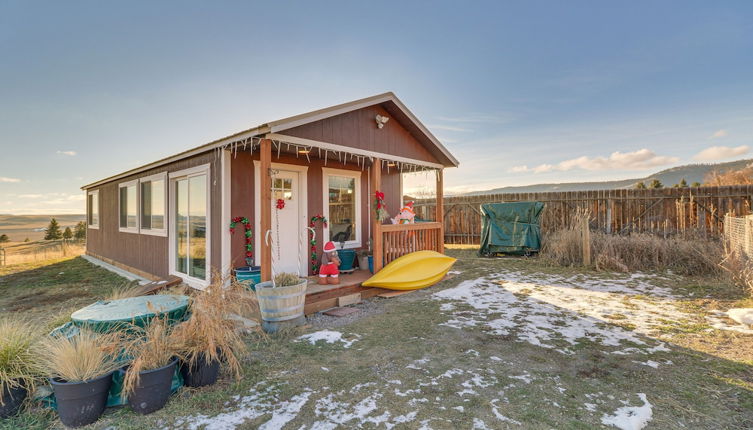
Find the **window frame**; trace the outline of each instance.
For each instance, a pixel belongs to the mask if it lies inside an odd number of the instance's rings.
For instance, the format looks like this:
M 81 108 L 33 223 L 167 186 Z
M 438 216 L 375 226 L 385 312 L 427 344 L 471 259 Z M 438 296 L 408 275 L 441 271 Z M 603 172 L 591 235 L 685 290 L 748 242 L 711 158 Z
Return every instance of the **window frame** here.
M 186 284 L 195 289 L 204 290 L 210 285 L 212 278 L 211 268 L 212 232 L 212 220 L 211 211 L 212 197 L 210 164 L 202 165 L 178 171 L 168 173 L 168 220 L 169 218 L 168 239 L 169 257 L 168 268 L 169 274 L 181 278 Z M 184 273 L 178 272 L 176 266 L 176 234 L 174 230 L 176 223 L 176 218 L 177 214 L 175 208 L 177 193 L 173 190 L 178 180 L 195 176 L 199 176 L 203 174 L 206 178 L 206 265 L 207 271 L 206 276 L 207 280 L 196 278 Z
M 169 208 L 168 187 L 168 172 L 163 172 L 159 173 L 138 179 L 138 208 L 137 212 L 138 216 L 139 232 L 143 234 L 163 237 L 167 237 L 169 226 L 169 216 L 168 212 Z M 144 228 L 141 224 L 141 220 L 143 216 L 142 191 L 142 183 L 147 182 L 153 182 L 159 180 L 163 180 L 163 218 L 163 229 Z
M 344 243 L 344 248 L 349 249 L 362 247 L 362 230 L 363 226 L 362 221 L 362 195 L 361 182 L 362 172 L 354 170 L 340 169 L 322 167 L 323 215 L 330 221 L 329 198 L 329 176 L 337 176 L 351 178 L 355 179 L 354 183 L 355 193 L 355 240 L 349 240 Z M 325 243 L 330 240 L 330 223 L 328 222 L 326 227 L 323 226 L 323 234 Z M 337 242 L 336 247 L 340 245 Z
M 140 186 L 139 179 L 135 179 L 130 181 L 124 182 L 118 184 L 118 191 L 117 195 L 118 207 L 117 217 L 118 221 L 118 232 L 139 234 L 140 230 Z M 121 198 L 121 189 L 126 187 L 135 186 L 136 190 L 136 227 L 125 227 L 121 226 L 121 207 L 122 203 Z
M 101 221 L 100 222 L 101 214 L 100 208 L 99 189 L 95 190 L 91 190 L 87 191 L 86 196 L 86 224 L 88 229 L 99 229 Z M 97 214 L 97 224 L 90 223 L 91 217 L 91 208 L 89 202 L 90 196 L 96 196 L 97 202 L 96 208 Z

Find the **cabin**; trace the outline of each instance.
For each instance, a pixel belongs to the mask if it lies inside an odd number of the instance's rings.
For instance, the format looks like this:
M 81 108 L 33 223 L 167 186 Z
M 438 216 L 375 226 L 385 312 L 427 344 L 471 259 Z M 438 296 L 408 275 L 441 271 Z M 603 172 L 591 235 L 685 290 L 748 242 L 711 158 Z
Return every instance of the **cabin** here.
M 269 280 L 273 272 L 296 272 L 302 276 L 313 275 L 323 244 L 332 239 L 341 247 L 372 252 L 375 272 L 394 259 L 409 252 L 428 249 L 443 252 L 443 169 L 458 166 L 458 161 L 394 94 L 390 92 L 263 124 L 180 153 L 83 186 L 87 209 L 87 255 L 154 281 L 176 276 L 192 287 L 203 289 L 210 283 L 213 272 L 225 273 L 248 262 L 261 267 L 262 280 Z M 402 205 L 404 173 L 432 170 L 436 179 L 437 210 L 434 218 L 411 224 L 391 224 L 389 220 L 376 221 L 376 191 L 383 193 L 388 213 L 393 217 Z M 231 221 L 246 217 L 248 225 L 237 222 L 231 232 Z

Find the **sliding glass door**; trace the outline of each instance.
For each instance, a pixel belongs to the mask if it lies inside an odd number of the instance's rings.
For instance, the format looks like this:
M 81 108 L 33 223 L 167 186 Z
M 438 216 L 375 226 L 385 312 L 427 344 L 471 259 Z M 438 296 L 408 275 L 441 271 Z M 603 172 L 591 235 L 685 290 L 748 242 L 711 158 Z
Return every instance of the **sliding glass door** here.
M 207 201 L 207 173 L 202 173 L 176 179 L 173 183 L 175 200 L 175 222 L 174 226 L 175 268 L 176 272 L 203 281 L 207 280 Z

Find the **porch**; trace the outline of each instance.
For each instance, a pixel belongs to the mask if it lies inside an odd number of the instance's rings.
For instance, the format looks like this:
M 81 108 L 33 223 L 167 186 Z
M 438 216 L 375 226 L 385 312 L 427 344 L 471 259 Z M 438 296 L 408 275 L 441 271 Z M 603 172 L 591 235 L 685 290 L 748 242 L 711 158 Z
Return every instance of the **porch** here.
M 363 171 L 368 173 L 368 186 L 364 187 L 365 210 L 360 215 L 361 220 L 367 224 L 368 235 L 361 242 L 361 248 L 366 248 L 367 238 L 370 243 L 375 274 L 387 264 L 402 256 L 415 251 L 430 250 L 443 253 L 443 165 L 430 161 L 414 159 L 323 142 L 278 134 L 270 133 L 266 137 L 251 141 L 251 151 L 258 147 L 259 155 L 259 229 L 258 237 L 264 237 L 272 228 L 272 181 L 275 173 L 272 165 L 274 155 L 279 161 L 281 154 L 308 159 L 319 157 L 332 165 L 345 164 L 349 160 Z M 383 174 L 389 174 L 417 172 L 432 171 L 436 180 L 434 188 L 437 198 L 436 210 L 434 220 L 409 224 L 386 224 L 378 219 L 374 205 L 375 193 L 383 189 Z M 262 280 L 271 280 L 272 270 L 273 245 L 263 239 L 259 245 L 259 260 Z M 368 276 L 355 282 L 350 287 L 354 288 L 368 278 Z M 399 195 L 403 195 L 402 182 L 400 180 Z M 321 238 L 322 244 L 331 238 Z M 349 292 L 342 289 L 341 294 Z M 363 276 L 354 274 L 349 276 Z

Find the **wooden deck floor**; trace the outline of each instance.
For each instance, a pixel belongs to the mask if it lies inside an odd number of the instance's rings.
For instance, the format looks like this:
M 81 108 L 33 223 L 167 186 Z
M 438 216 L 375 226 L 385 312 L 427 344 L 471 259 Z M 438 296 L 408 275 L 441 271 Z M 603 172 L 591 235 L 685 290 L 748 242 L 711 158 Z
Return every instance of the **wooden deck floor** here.
M 371 277 L 371 272 L 361 270 L 357 270 L 351 274 L 340 274 L 340 284 L 336 285 L 318 285 L 318 277 L 309 277 L 304 313 L 308 315 L 339 306 L 341 298 L 352 298 L 353 295 L 358 294 L 360 300 L 372 297 L 390 290 L 380 288 L 368 287 L 362 287 L 361 283 Z

